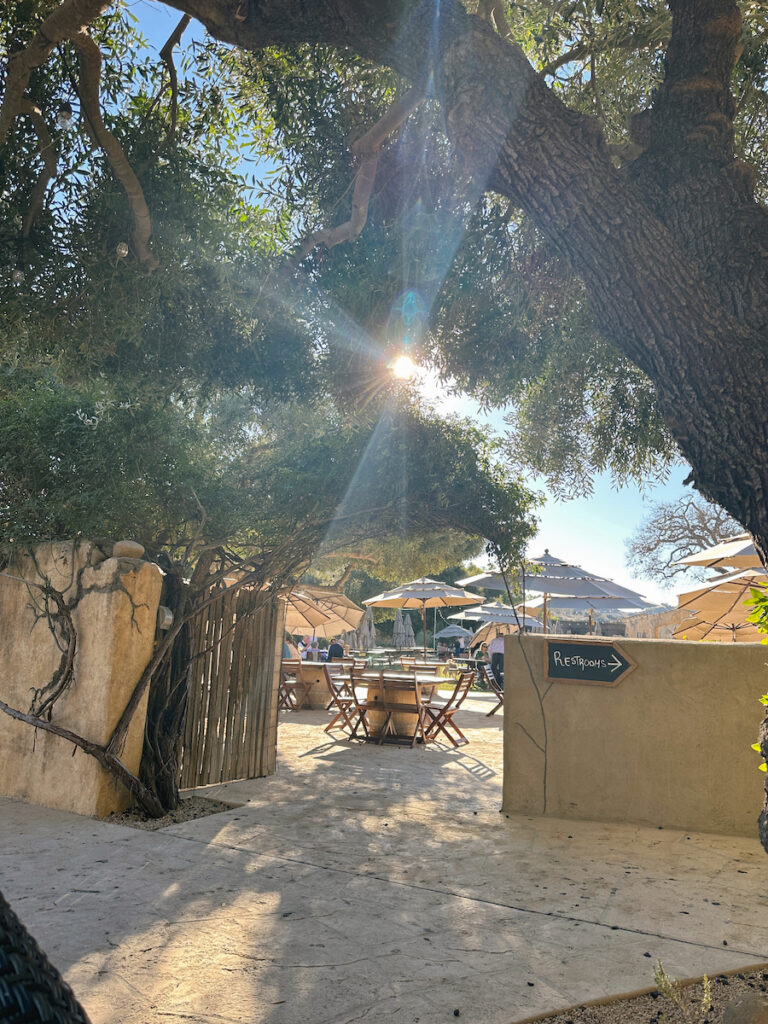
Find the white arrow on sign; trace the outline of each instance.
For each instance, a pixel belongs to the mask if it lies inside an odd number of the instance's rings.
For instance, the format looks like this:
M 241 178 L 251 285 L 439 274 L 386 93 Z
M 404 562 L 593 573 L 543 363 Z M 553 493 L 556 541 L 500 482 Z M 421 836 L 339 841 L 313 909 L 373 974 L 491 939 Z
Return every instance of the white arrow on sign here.
M 612 656 L 612 660 L 608 660 L 608 665 L 611 669 L 612 673 L 614 673 L 622 667 L 622 662 L 614 653 Z

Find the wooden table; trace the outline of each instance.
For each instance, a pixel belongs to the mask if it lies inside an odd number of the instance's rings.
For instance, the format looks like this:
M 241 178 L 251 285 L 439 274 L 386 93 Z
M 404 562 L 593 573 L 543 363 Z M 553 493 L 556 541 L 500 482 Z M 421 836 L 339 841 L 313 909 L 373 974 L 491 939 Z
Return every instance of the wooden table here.
M 323 662 L 304 660 L 301 667 L 302 677 L 307 684 L 311 684 L 308 694 L 308 706 L 315 710 L 324 710 L 330 701 L 330 695 L 325 678 Z
M 368 709 L 367 719 L 370 739 L 382 742 L 382 733 L 388 721 L 394 731 L 393 739 L 399 738 L 412 740 L 418 729 L 418 713 L 416 709 L 416 689 L 413 682 L 418 683 L 423 699 L 430 699 L 443 680 L 433 674 L 401 672 L 377 672 L 373 671 L 364 673 L 357 678 L 369 688 L 366 702 Z M 383 705 L 397 705 L 401 708 L 413 708 L 413 710 L 378 710 L 374 707 L 378 701 Z

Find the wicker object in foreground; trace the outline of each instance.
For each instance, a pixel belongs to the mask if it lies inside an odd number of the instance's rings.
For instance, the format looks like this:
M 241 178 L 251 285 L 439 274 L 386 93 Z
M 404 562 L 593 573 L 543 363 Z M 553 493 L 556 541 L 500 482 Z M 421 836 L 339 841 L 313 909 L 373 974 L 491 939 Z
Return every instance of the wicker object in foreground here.
M 88 1016 L 77 1001 L 72 991 L 23 925 L 0 893 L 0 1020 L 8 1024 L 90 1024 Z

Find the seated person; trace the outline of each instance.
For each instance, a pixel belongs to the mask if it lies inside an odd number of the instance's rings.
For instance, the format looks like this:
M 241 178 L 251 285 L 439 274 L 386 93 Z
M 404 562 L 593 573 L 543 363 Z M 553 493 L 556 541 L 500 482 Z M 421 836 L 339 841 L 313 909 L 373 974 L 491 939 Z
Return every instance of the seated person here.
M 284 640 L 282 658 L 285 659 L 299 659 L 300 657 L 299 651 L 288 634 L 286 634 Z
M 329 645 L 327 652 L 327 660 L 332 661 L 338 659 L 343 658 L 345 653 L 344 648 L 337 638 L 334 638 Z

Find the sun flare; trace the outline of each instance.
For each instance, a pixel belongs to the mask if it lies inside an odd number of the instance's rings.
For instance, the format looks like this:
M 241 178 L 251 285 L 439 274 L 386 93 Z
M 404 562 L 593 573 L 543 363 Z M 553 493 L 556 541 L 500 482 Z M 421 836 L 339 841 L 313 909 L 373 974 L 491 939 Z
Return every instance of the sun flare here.
M 413 378 L 417 371 L 417 367 L 413 360 L 408 355 L 400 355 L 394 362 L 392 366 L 392 373 L 395 378 L 401 380 L 409 380 Z

